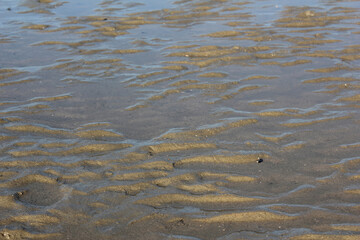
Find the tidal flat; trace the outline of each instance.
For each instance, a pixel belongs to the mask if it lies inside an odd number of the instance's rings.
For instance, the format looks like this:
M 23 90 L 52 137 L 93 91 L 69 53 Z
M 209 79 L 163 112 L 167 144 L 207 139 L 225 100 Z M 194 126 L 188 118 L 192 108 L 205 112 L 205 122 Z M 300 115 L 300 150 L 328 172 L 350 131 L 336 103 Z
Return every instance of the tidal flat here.
M 195 240 L 284 239 L 297 240 L 320 239 L 328 240 L 339 239 L 354 240 L 360 238 L 360 6 L 360 0 L 335 1 L 331 0 L 302 1 L 168 0 L 134 1 L 96 0 L 2 0 L 0 8 L 0 240 L 16 239 L 102 239 Z

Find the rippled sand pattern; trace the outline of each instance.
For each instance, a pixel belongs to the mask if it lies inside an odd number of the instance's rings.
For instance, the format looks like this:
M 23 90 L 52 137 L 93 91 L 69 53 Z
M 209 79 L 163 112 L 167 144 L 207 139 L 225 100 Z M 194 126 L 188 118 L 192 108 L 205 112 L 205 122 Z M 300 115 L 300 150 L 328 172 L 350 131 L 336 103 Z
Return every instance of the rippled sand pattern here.
M 143 1 L 5 0 L 0 6 L 0 239 L 249 239 L 360 239 L 360 104 L 360 2 L 356 0 L 340 1 L 254 1 L 217 0 Z

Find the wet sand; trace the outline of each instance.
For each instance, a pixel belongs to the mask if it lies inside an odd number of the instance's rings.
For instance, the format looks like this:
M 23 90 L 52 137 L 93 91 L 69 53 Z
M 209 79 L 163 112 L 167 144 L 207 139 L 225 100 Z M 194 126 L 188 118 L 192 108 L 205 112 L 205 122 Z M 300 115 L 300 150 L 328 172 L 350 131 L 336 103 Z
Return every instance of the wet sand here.
M 355 0 L 343 1 L 230 1 L 226 0 L 174 1 L 89 1 L 85 4 L 81 1 L 35 0 L 11 1 L 5 0 L 0 9 L 0 239 L 218 239 L 222 240 L 249 239 L 360 239 L 360 162 L 359 79 L 360 65 L 360 2 Z

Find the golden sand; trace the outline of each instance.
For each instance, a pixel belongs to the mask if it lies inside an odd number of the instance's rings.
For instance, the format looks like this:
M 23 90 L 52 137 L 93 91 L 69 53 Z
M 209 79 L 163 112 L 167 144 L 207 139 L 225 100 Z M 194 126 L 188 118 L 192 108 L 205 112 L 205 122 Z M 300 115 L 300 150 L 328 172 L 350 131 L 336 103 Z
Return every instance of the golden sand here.
M 49 27 L 50 27 L 50 25 L 40 24 L 31 24 L 33 25 L 29 25 L 21 28 L 26 29 L 30 29 L 39 30 L 43 30 Z
M 35 105 L 27 107 L 30 109 L 35 109 L 33 110 L 38 109 L 46 109 L 50 108 L 50 106 L 45 104 L 37 104 Z
M 352 144 L 347 144 L 339 146 L 342 148 L 355 148 L 360 147 L 360 143 L 350 143 Z
M 358 225 L 332 225 L 331 228 L 335 230 L 343 231 L 347 231 L 360 232 L 360 226 Z
M 291 114 L 285 112 L 279 111 L 267 111 L 265 112 L 264 112 L 254 113 L 259 116 L 270 117 L 276 117 L 287 116 L 291 116 Z
M 81 26 L 69 26 L 65 27 L 61 27 L 52 29 L 46 29 L 48 28 L 47 26 L 45 31 L 48 32 L 57 32 L 62 31 L 75 30 L 82 29 L 85 27 Z
M 12 171 L 0 171 L 0 181 L 5 180 L 14 176 L 18 174 L 18 172 Z
M 75 175 L 64 175 L 58 174 L 59 178 L 56 180 L 63 182 L 69 183 L 73 183 L 78 182 L 82 180 L 84 181 L 89 180 L 99 180 L 103 177 L 101 175 L 96 173 L 90 172 L 81 172 Z
M 225 178 L 228 181 L 234 183 L 240 183 L 253 182 L 257 180 L 258 179 L 254 177 L 242 176 L 229 176 Z
M 13 146 L 18 147 L 32 146 L 36 144 L 35 142 L 16 142 L 18 143 L 14 143 Z
M 104 208 L 109 207 L 105 204 L 100 202 L 92 202 L 94 203 L 90 203 L 89 206 L 95 208 Z
M 211 184 L 201 184 L 191 185 L 187 185 L 183 184 L 185 185 L 178 185 L 177 188 L 181 190 L 189 192 L 191 194 L 196 194 L 194 195 L 200 194 L 200 195 L 219 192 L 219 189 L 213 185 Z
M 227 76 L 227 74 L 218 72 L 208 72 L 210 73 L 206 73 L 198 75 L 199 77 L 212 78 L 223 78 Z
M 0 69 L 1 70 L 3 71 L 1 72 L 0 73 L 0 80 L 8 78 L 19 75 L 25 73 L 24 71 L 18 71 L 14 69 Z
M 290 62 L 288 62 L 280 64 L 280 66 L 286 67 L 289 66 L 293 66 L 303 64 L 311 63 L 313 61 L 309 60 L 301 59 L 303 60 L 297 60 Z
M 39 227 L 51 224 L 57 224 L 59 223 L 59 219 L 58 218 L 46 215 L 21 215 L 17 216 L 14 216 L 7 219 L 1 220 L 0 219 L 0 224 L 4 225 L 8 224 L 8 225 L 13 223 L 22 224 L 26 224 L 35 227 Z
M 0 209 L 21 209 L 25 208 L 21 205 L 15 202 L 14 197 L 12 196 L 0 196 Z
M 349 194 L 356 194 L 356 195 L 360 194 L 360 189 L 355 189 L 351 190 L 345 190 L 344 193 Z
M 347 70 L 350 68 L 342 65 L 336 65 L 338 66 L 324 68 L 320 68 L 308 70 L 305 71 L 309 72 L 313 72 L 324 73 L 334 72 L 342 70 Z
M 64 130 L 58 130 L 50 129 L 38 126 L 30 125 L 12 125 L 14 126 L 9 126 L 3 127 L 6 129 L 12 131 L 27 132 L 45 134 L 64 135 L 68 134 L 70 133 Z
M 171 185 L 174 186 L 184 183 L 191 183 L 196 181 L 196 178 L 195 174 L 191 173 L 185 173 L 187 174 L 183 174 L 170 177 L 163 178 L 159 178 L 153 181 L 152 183 L 160 187 L 166 187 Z
M 289 221 L 294 220 L 297 218 L 295 217 L 289 216 L 276 214 L 268 212 L 260 211 L 257 211 L 253 212 L 246 212 L 236 213 L 224 214 L 212 217 L 195 219 L 192 221 L 197 222 L 209 224 L 214 223 L 224 223 L 229 222 L 233 223 L 250 222 L 258 222 L 279 221 Z
M 98 188 L 92 191 L 91 193 L 94 194 L 98 194 L 103 193 L 108 191 L 111 192 L 123 192 L 128 195 L 135 195 L 142 191 L 143 191 L 147 190 L 151 188 L 151 184 L 149 183 L 135 183 L 137 184 L 125 185 L 116 185 Z
M 341 101 L 353 101 L 357 102 L 360 101 L 360 94 L 359 94 L 352 96 L 348 97 L 344 97 L 337 100 Z
M 148 156 L 149 155 L 145 153 L 129 152 L 131 153 L 127 153 L 124 157 L 125 158 L 121 160 L 124 161 L 132 162 L 146 159 Z
M 75 135 L 81 137 L 86 138 L 90 138 L 107 137 L 123 137 L 122 135 L 114 132 L 102 130 L 89 130 L 85 131 L 80 131 L 75 133 Z
M 24 80 L 14 81 L 8 82 L 4 82 L 0 83 L 0 87 L 13 85 L 18 84 L 26 83 L 34 81 L 34 79 L 26 79 Z
M 73 146 L 73 144 L 69 144 L 60 142 L 55 142 L 51 143 L 48 143 L 40 144 L 40 147 L 43 148 L 61 148 Z
M 350 176 L 349 179 L 352 180 L 360 180 L 360 175 L 352 175 L 354 176 Z
M 215 144 L 207 143 L 184 143 L 180 144 L 170 143 L 163 143 L 163 144 L 148 146 L 147 148 L 149 152 L 154 154 L 159 153 L 174 151 L 180 151 L 196 149 L 209 148 L 216 148 L 216 146 Z
M 59 233 L 36 233 L 36 234 L 28 232 L 24 230 L 12 230 L 8 229 L 4 228 L 6 229 L 2 229 L 0 233 L 0 236 L 4 237 L 3 239 L 47 239 L 56 239 L 61 237 L 61 234 Z
M 51 160 L 33 161 L 14 160 L 12 161 L 4 161 L 0 162 L 0 167 L 6 168 L 10 168 L 10 167 L 23 169 L 28 168 L 45 167 L 47 166 L 72 168 L 81 166 L 82 167 L 99 167 L 107 165 L 108 163 L 112 161 L 101 160 L 103 161 L 91 160 L 82 160 L 77 162 L 71 163 L 66 163 L 50 161 Z
M 320 240 L 354 240 L 358 239 L 359 236 L 353 235 L 335 235 L 317 234 L 304 234 L 306 235 L 301 235 L 290 238 L 292 240 L 315 240 L 313 239 Z
M 171 86 L 179 86 L 187 84 L 199 83 L 199 81 L 197 80 L 181 80 L 179 81 L 178 81 L 170 85 Z
M 183 159 L 176 162 L 175 163 L 175 167 L 179 167 L 194 164 L 235 164 L 233 165 L 239 164 L 243 164 L 254 163 L 257 159 L 259 155 L 255 154 L 251 155 L 236 155 L 230 156 L 222 155 L 202 156 L 198 156 L 196 157 Z
M 251 76 L 241 80 L 243 81 L 247 81 L 252 80 L 263 79 L 267 80 L 276 79 L 279 77 L 272 76 L 256 75 L 252 76 Z
M 2 68 L 4 69 L 0 69 L 0 74 L 9 73 L 18 72 L 16 71 L 18 70 L 14 69 Z
M 21 157 L 38 156 L 49 156 L 54 154 L 52 153 L 40 150 L 27 150 L 23 151 L 11 151 L 7 153 L 14 157 Z
M 30 174 L 23 177 L 19 178 L 18 178 L 9 182 L 3 183 L 0 184 L 0 187 L 17 187 L 26 185 L 32 183 L 38 183 L 53 184 L 57 184 L 57 183 L 56 179 L 53 179 L 42 175 L 36 174 Z
M 254 90 L 264 87 L 265 86 L 254 85 L 252 86 L 246 86 L 239 89 L 238 92 L 240 93 L 242 92 Z
M 125 169 L 131 170 L 134 169 L 154 170 L 167 171 L 171 171 L 173 170 L 173 166 L 171 163 L 163 161 L 156 161 L 152 162 L 144 163 L 127 167 Z
M 67 150 L 61 151 L 56 153 L 56 155 L 69 155 L 87 153 L 98 153 L 110 151 L 118 150 L 130 147 L 133 145 L 129 144 L 90 144 L 88 145 L 81 146 L 79 147 L 75 147 L 69 150 Z
M 164 207 L 169 204 L 190 206 L 189 205 L 197 206 L 208 205 L 218 205 L 237 204 L 247 202 L 257 201 L 258 199 L 253 198 L 241 197 L 234 195 L 225 194 L 223 195 L 208 195 L 194 196 L 182 194 L 164 194 L 153 197 L 138 200 L 134 203 L 146 205 L 154 207 Z M 216 221 L 215 219 L 211 220 L 208 221 Z
M 34 150 L 14 151 L 10 151 L 7 153 L 15 157 L 39 156 L 64 156 L 68 155 L 87 154 L 101 153 L 111 151 L 118 150 L 130 147 L 133 146 L 130 144 L 91 144 L 87 145 L 70 148 L 69 150 L 65 150 L 54 152 L 49 152 L 41 150 Z
M 198 47 L 198 45 L 194 45 L 196 44 L 192 45 L 186 45 L 180 46 L 176 45 L 165 48 L 167 49 L 184 49 Z
M 275 103 L 274 102 L 270 100 L 263 100 L 265 101 L 259 100 L 255 100 L 257 101 L 252 101 L 247 104 L 251 105 L 260 106 L 267 105 Z
M 165 177 L 170 173 L 163 171 L 152 171 L 150 172 L 142 172 L 126 173 L 112 177 L 113 180 L 122 181 L 133 181 L 137 180 L 153 178 L 158 178 Z
M 218 38 L 227 37 L 233 37 L 237 36 L 242 35 L 242 33 L 237 31 L 229 30 L 231 31 L 223 31 L 212 33 L 205 35 L 205 36 Z
M 162 67 L 162 69 L 167 70 L 180 71 L 187 70 L 189 69 L 185 66 L 181 65 L 175 65 L 171 66 L 166 66 Z
M 349 77 L 323 77 L 319 78 L 308 80 L 303 81 L 303 83 L 315 83 L 330 82 L 337 81 L 346 82 L 357 81 L 357 79 Z
M 230 175 L 223 173 L 206 172 L 199 172 L 198 175 L 201 179 L 206 180 L 215 180 L 224 179 Z
M 164 74 L 168 72 L 164 71 L 158 71 L 160 72 L 155 72 L 143 74 L 137 76 L 137 78 L 142 79 L 148 78 L 154 76 Z
M 258 119 L 243 119 L 237 121 L 231 122 L 219 127 L 203 129 L 190 131 L 177 132 L 173 133 L 169 133 L 162 136 L 162 139 L 191 139 L 198 140 L 196 139 L 212 136 L 220 133 L 230 129 L 232 128 L 245 126 L 251 124 L 257 123 Z

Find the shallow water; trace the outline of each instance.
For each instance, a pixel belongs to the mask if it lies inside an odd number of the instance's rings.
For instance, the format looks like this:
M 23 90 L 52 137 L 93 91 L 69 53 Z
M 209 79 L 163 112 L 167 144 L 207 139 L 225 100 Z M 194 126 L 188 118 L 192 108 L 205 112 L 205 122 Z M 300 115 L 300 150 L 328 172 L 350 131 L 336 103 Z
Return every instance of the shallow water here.
M 360 1 L 202 1 L 86 1 L 27 0 L 19 1 L 4 0 L 0 7 L 0 239 L 313 239 L 358 239 L 360 234 L 360 142 L 359 137 Z

